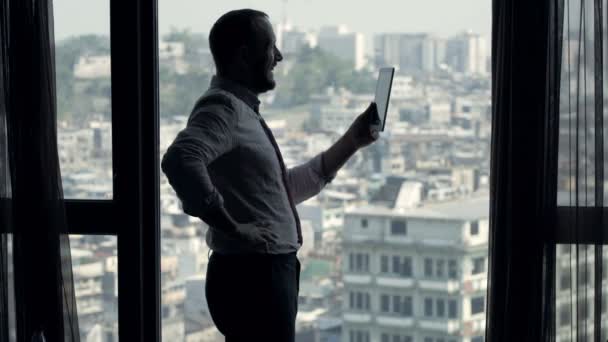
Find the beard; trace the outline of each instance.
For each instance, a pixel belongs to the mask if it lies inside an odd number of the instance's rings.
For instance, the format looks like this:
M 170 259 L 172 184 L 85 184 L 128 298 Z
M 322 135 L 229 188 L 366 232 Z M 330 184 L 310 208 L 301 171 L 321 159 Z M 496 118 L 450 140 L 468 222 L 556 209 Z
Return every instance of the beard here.
M 254 64 L 252 70 L 253 74 L 252 81 L 252 87 L 259 93 L 263 93 L 272 90 L 276 87 L 276 83 L 273 76 L 272 71 L 272 66 L 268 66 L 264 61 Z

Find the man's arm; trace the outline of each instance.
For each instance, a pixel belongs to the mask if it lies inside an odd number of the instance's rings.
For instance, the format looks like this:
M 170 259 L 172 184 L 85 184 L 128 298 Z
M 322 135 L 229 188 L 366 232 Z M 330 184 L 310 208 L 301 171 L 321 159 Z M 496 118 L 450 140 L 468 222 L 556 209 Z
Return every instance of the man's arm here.
M 319 193 L 327 183 L 331 182 L 339 170 L 360 148 L 368 145 L 378 139 L 378 132 L 370 130 L 370 124 L 379 121 L 375 103 L 371 103 L 364 113 L 360 114 L 349 128 L 346 133 L 335 142 L 331 147 L 308 162 L 288 170 L 288 180 L 295 204 L 297 204 Z
M 287 170 L 287 178 L 294 202 L 298 204 L 318 194 L 327 183 L 331 182 L 335 176 L 335 173 L 331 174 L 324 173 L 323 159 L 323 152 L 305 163 L 294 167 Z
M 173 143 L 169 146 L 162 160 L 161 165 L 162 170 L 181 201 L 185 213 L 200 218 L 211 226 L 233 232 L 236 224 L 223 207 L 223 199 L 212 183 L 207 170 L 207 166 L 218 157 L 234 148 L 233 130 L 236 124 L 236 117 L 231 108 L 223 104 L 213 104 L 202 107 L 191 116 L 185 129 L 179 132 Z

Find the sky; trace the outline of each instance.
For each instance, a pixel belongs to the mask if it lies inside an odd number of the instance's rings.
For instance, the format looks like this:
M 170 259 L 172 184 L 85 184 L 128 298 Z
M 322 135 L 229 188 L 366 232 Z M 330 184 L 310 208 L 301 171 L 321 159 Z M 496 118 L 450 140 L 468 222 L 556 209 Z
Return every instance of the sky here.
M 483 34 L 489 41 L 491 30 L 491 0 L 375 0 L 371 1 L 353 0 L 259 0 L 255 1 L 241 0 L 158 0 L 159 12 L 159 31 L 161 35 L 167 32 L 173 27 L 180 29 L 188 28 L 193 32 L 207 33 L 214 21 L 226 11 L 239 8 L 254 8 L 266 12 L 274 23 L 282 21 L 286 12 L 287 16 L 294 25 L 303 29 L 316 29 L 325 25 L 346 24 L 350 30 L 364 33 L 369 39 L 374 33 L 385 32 L 428 32 L 446 36 L 468 30 Z M 54 0 L 55 38 L 60 40 L 70 36 L 88 33 L 109 34 L 109 0 Z

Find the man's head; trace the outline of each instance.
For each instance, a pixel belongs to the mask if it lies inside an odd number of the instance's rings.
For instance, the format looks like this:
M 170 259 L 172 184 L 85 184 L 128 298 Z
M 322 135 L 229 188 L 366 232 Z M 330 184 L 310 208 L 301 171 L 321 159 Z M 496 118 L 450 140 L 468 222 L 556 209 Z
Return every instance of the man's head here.
M 272 72 L 275 65 L 284 58 L 276 47 L 276 38 L 271 25 L 266 14 L 262 12 L 250 9 L 242 9 L 228 12 L 220 17 L 213 26 L 209 35 L 210 48 L 214 59 L 218 75 L 226 77 L 241 83 L 256 93 L 261 93 L 275 88 L 276 84 Z

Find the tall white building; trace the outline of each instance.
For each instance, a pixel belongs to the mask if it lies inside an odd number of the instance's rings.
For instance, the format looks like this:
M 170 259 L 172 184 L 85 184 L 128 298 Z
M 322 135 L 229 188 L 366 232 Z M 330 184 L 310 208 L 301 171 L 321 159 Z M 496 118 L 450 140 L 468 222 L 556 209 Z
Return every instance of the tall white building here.
M 365 42 L 363 33 L 350 32 L 344 24 L 339 26 L 329 26 L 321 28 L 318 37 L 318 47 L 344 60 L 352 62 L 355 69 L 358 70 L 362 69 L 366 65 L 365 52 Z
M 428 33 L 384 33 L 374 36 L 374 45 L 376 64 L 378 66 L 391 65 L 404 72 L 431 72 L 436 70 L 441 63 L 443 63 L 445 51 L 445 40 Z
M 277 24 L 276 27 L 276 32 L 277 46 L 283 55 L 287 56 L 295 54 L 303 47 L 315 47 L 317 44 L 317 36 L 316 34 L 299 29 L 287 21 L 286 22 Z
M 489 200 L 487 194 L 482 196 L 400 210 L 381 207 L 361 207 L 346 213 L 343 237 L 343 260 L 342 265 L 344 286 L 343 299 L 343 342 L 479 342 L 483 341 L 485 326 L 485 304 L 487 269 Z
M 485 38 L 481 35 L 469 31 L 451 38 L 447 41 L 446 50 L 446 58 L 447 64 L 457 71 L 469 74 L 487 74 L 488 47 Z

